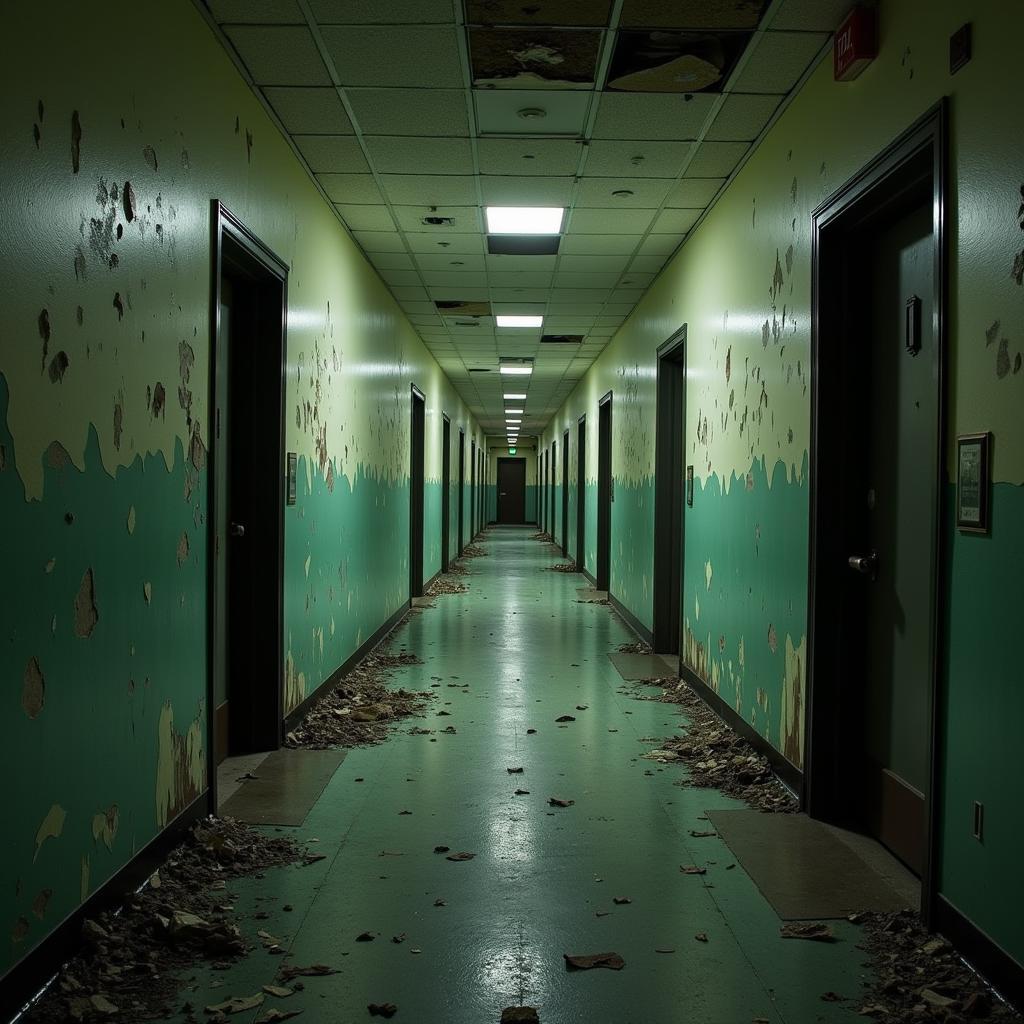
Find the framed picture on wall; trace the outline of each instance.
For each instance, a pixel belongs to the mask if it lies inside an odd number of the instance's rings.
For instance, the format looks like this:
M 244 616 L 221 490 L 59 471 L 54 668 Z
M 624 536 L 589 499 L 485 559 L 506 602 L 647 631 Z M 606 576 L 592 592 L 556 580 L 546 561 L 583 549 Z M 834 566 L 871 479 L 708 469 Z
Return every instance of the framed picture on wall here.
M 989 502 L 990 482 L 990 432 L 959 435 L 957 439 L 957 475 L 956 512 L 957 528 L 963 532 L 988 533 L 990 528 L 990 506 Z

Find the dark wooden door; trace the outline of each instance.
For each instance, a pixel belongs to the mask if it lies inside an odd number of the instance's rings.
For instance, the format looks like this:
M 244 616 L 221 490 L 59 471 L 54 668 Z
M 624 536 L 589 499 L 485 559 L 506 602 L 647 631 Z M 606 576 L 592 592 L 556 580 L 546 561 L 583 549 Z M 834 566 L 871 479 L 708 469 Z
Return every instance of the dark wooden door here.
M 524 459 L 512 458 L 499 458 L 497 466 L 497 522 L 503 524 L 520 524 L 525 522 L 525 495 L 526 463 Z
M 411 426 L 410 510 L 409 564 L 409 584 L 410 598 L 422 596 L 423 590 L 424 502 L 424 489 L 425 485 L 424 466 L 425 401 L 423 394 L 413 386 L 412 391 Z
M 450 557 L 450 501 L 451 479 L 451 428 L 449 419 L 446 415 L 443 420 L 442 455 L 442 526 L 441 549 L 441 568 L 443 572 L 448 572 Z
M 612 480 L 611 441 L 612 435 L 612 396 L 610 392 L 599 406 L 597 543 L 596 585 L 599 590 L 608 590 L 610 582 L 611 520 L 613 495 Z

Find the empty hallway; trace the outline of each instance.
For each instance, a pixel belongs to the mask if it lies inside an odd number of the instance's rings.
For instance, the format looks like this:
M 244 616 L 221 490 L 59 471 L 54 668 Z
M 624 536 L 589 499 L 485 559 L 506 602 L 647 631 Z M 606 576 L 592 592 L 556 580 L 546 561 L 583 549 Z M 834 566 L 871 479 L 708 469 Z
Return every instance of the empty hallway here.
M 1024 6 L 999 0 L 109 0 L 104 6 L 41 0 L 2 13 L 0 211 L 0 749 L 8 783 L 0 863 L 0 1024 L 30 1007 L 25 1021 L 350 1020 L 499 1020 L 673 1022 L 1010 1019 L 1024 1004 L 1024 777 L 1016 754 L 1024 708 L 1019 641 L 1024 548 L 1024 176 L 1020 153 L 1019 54 Z

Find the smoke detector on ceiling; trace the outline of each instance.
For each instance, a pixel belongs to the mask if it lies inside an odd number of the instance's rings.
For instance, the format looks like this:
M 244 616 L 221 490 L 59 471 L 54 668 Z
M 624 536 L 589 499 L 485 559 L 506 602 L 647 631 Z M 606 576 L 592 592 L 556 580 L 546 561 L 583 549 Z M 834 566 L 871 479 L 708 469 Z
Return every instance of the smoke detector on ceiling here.
M 520 119 L 529 120 L 539 120 L 544 118 L 548 115 L 545 109 L 538 107 L 525 107 L 517 111 L 517 115 Z

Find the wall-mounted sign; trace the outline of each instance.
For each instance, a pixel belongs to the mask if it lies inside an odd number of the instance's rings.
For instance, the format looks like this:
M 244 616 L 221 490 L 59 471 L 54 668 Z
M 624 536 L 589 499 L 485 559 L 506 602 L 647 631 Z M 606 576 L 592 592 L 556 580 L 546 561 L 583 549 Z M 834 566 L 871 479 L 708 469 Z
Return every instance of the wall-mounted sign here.
M 292 506 L 296 504 L 296 485 L 297 463 L 297 454 L 293 452 L 288 452 L 286 462 L 286 504 Z
M 990 432 L 960 435 L 957 439 L 957 528 L 964 532 L 988 533 L 990 526 L 989 520 L 990 460 Z
M 835 33 L 833 44 L 834 50 L 834 77 L 836 81 L 849 81 L 858 77 L 877 55 L 877 12 L 871 8 L 856 6 L 849 13 Z
M 515 456 L 517 451 L 516 447 L 509 447 L 508 450 L 508 454 L 511 456 Z

